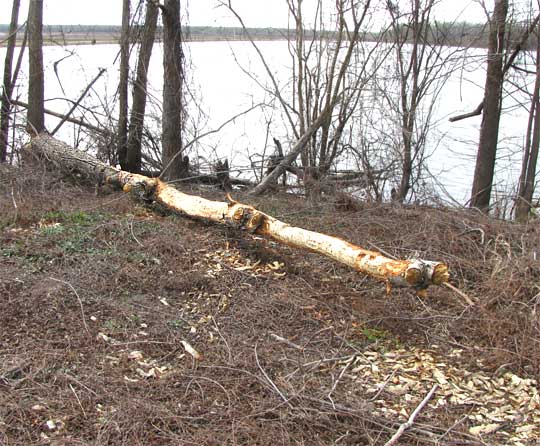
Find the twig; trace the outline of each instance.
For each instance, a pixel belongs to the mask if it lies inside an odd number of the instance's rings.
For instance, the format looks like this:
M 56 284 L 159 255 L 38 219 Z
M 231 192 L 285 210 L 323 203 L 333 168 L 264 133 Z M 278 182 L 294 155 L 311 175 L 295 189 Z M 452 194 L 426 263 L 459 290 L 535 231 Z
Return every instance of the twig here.
M 80 386 L 96 397 L 99 397 L 97 393 L 84 384 L 79 381 L 74 377 L 66 373 L 61 374 L 68 379 L 74 382 L 78 385 Z
M 57 117 L 61 119 L 65 119 L 65 121 L 70 122 L 87 129 L 106 136 L 111 136 L 112 132 L 105 128 L 102 128 L 95 126 L 80 119 L 65 115 L 54 111 L 49 109 L 44 109 L 44 113 L 53 116 Z M 29 104 L 19 100 L 12 99 L 11 102 L 14 105 L 24 108 L 28 108 Z
M 395 445 L 406 429 L 408 429 L 413 426 L 414 420 L 430 399 L 438 388 L 436 383 L 412 413 L 406 423 L 401 424 L 399 428 L 396 432 L 384 446 L 390 446 Z
M 79 398 L 72 385 L 70 383 L 69 386 L 75 397 L 82 411 L 85 418 L 87 418 L 87 415 L 83 407 Z
M 144 246 L 138 239 L 135 235 L 133 229 L 133 220 L 132 218 L 129 222 L 129 226 L 131 234 L 133 238 L 137 243 L 139 246 L 144 247 Z
M 301 365 L 302 368 L 307 367 L 316 367 L 324 363 L 341 361 L 350 359 L 350 358 L 355 355 L 349 355 L 345 356 L 329 358 L 326 358 L 302 364 Z
M 475 302 L 466 294 L 454 286 L 447 282 L 446 281 L 443 285 L 455 292 L 465 300 L 469 306 L 471 306 L 475 305 Z
M 450 122 L 454 122 L 466 119 L 472 117 L 480 115 L 482 113 L 484 105 L 484 101 L 482 101 L 473 111 L 459 115 L 452 117 L 448 118 Z
M 77 298 L 78 301 L 80 306 L 82 318 L 82 321 L 85 329 L 88 334 L 90 334 L 90 332 L 86 322 L 83 306 L 82 302 L 77 292 L 73 286 L 73 285 L 68 282 L 51 277 L 49 277 L 51 281 L 52 280 L 57 282 L 62 283 L 70 287 L 73 292 Z
M 278 394 L 285 403 L 292 409 L 293 409 L 293 407 L 289 401 L 289 400 L 281 391 L 277 386 L 271 379 L 262 367 L 259 361 L 257 350 L 257 343 L 254 348 L 255 357 L 257 365 L 259 369 L 262 373 L 264 376 L 266 380 L 271 386 Z
M 6 38 L 2 40 L 0 40 L 0 45 L 2 45 L 4 44 L 14 36 L 16 36 L 17 33 L 26 26 L 27 22 L 25 22 L 22 24 L 12 32 L 9 34 L 8 34 Z
M 15 211 L 14 222 L 16 222 L 18 217 L 18 207 L 17 203 L 15 199 L 14 190 L 13 186 L 12 185 L 11 192 L 11 197 L 12 201 Z
M 370 403 L 372 401 L 375 401 L 378 397 L 384 390 L 388 384 L 396 374 L 397 370 L 393 370 L 393 371 L 383 384 L 372 398 L 369 399 Z
M 345 366 L 342 370 L 338 377 L 334 382 L 327 396 L 327 397 L 331 402 L 335 410 L 335 404 L 331 397 L 332 394 L 335 390 L 336 389 L 339 382 L 345 373 L 346 371 L 353 363 L 356 357 L 356 356 L 353 355 Z
M 301 351 L 303 350 L 303 347 L 290 341 L 289 340 L 278 335 L 273 333 L 270 333 L 270 337 L 277 341 L 285 344 L 291 347 Z
M 367 243 L 373 248 L 374 248 L 383 254 L 392 259 L 397 259 L 397 257 L 391 254 L 373 243 L 368 241 Z
M 212 321 L 220 337 L 223 341 L 224 342 L 228 352 L 228 359 L 229 365 L 232 361 L 232 352 L 230 347 L 227 341 L 223 335 L 222 334 L 216 322 L 214 317 L 212 315 Z

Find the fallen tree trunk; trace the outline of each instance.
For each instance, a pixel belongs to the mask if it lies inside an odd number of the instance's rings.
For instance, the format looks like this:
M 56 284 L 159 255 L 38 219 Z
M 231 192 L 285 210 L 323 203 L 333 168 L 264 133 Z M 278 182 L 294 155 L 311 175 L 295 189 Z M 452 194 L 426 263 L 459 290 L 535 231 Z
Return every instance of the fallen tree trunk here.
M 403 260 L 393 260 L 373 251 L 366 250 L 338 238 L 292 226 L 260 211 L 251 206 L 237 202 L 228 196 L 229 202 L 217 202 L 183 193 L 156 178 L 150 178 L 142 175 L 129 173 L 106 165 L 88 154 L 72 148 L 48 135 L 42 134 L 33 139 L 26 149 L 31 154 L 52 163 L 61 171 L 72 174 L 76 173 L 119 188 L 127 192 L 131 192 L 145 202 L 155 202 L 174 212 L 219 223 L 224 223 L 249 232 L 269 237 L 287 245 L 310 250 L 324 255 L 364 273 L 386 282 L 388 293 L 393 286 L 411 286 L 420 294 L 431 285 L 441 285 L 449 280 L 447 264 L 419 259 Z

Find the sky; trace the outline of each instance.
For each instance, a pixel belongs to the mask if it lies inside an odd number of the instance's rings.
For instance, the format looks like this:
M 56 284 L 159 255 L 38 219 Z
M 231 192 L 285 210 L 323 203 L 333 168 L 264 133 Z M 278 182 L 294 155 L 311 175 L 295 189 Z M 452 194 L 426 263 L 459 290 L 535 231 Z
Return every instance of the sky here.
M 121 25 L 121 0 L 44 0 L 44 24 Z M 247 27 L 287 27 L 288 23 L 287 5 L 285 0 L 232 0 L 232 5 L 238 10 Z M 188 24 L 195 26 L 238 26 L 236 19 L 222 7 L 218 7 L 218 0 L 188 0 Z M 478 0 L 439 0 L 437 19 L 453 22 L 453 20 L 485 23 L 485 14 Z M 11 12 L 11 0 L 0 0 L 0 23 L 9 23 Z M 21 0 L 20 23 L 22 23 L 27 14 L 29 0 Z M 315 4 L 315 0 L 304 0 L 304 6 L 307 10 Z M 489 9 L 494 0 L 486 0 Z M 382 0 L 374 0 L 373 4 L 381 4 Z M 333 4 L 333 0 L 324 0 L 329 5 Z M 410 0 L 397 0 L 399 4 Z

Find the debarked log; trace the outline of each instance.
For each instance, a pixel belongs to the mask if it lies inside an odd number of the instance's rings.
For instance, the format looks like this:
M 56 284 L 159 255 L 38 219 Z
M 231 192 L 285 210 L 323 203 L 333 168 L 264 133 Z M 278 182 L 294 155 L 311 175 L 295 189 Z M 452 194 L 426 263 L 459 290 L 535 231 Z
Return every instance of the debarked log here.
M 356 270 L 386 282 L 388 293 L 392 286 L 400 286 L 413 287 L 420 295 L 431 285 L 442 285 L 450 279 L 446 263 L 419 259 L 398 260 L 390 259 L 377 252 L 363 249 L 339 238 L 292 226 L 258 210 L 252 206 L 237 202 L 228 196 L 228 202 L 219 202 L 183 193 L 159 179 L 126 172 L 107 165 L 86 153 L 72 148 L 60 141 L 48 135 L 43 134 L 33 138 L 26 150 L 32 155 L 47 160 L 63 172 L 82 175 L 114 186 L 127 192 L 131 192 L 144 201 L 158 203 L 171 211 L 197 218 L 225 224 L 256 234 L 265 236 L 287 245 L 312 251 L 327 256 Z

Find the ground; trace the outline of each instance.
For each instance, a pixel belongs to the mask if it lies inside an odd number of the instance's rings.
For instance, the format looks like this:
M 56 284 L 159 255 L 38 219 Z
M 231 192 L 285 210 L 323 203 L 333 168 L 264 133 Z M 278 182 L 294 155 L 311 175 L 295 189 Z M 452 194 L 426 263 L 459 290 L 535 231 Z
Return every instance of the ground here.
M 495 220 L 470 211 L 410 206 L 334 202 L 329 198 L 315 207 L 296 197 L 275 195 L 254 200 L 237 192 L 234 197 L 290 223 L 344 238 L 350 242 L 400 258 L 415 256 L 449 263 L 453 284 L 467 297 L 449 288 L 430 288 L 428 298 L 418 298 L 411 290 L 396 289 L 387 297 L 384 285 L 323 257 L 284 246 L 229 228 L 147 208 L 120 192 L 97 197 L 93 188 L 38 170 L 30 171 L 2 168 L 0 182 L 0 444 L 5 445 L 384 445 L 431 390 L 435 390 L 398 444 L 539 445 L 540 402 L 537 381 L 540 368 L 540 304 L 539 223 L 521 225 Z M 223 201 L 223 193 L 207 189 L 184 190 Z

